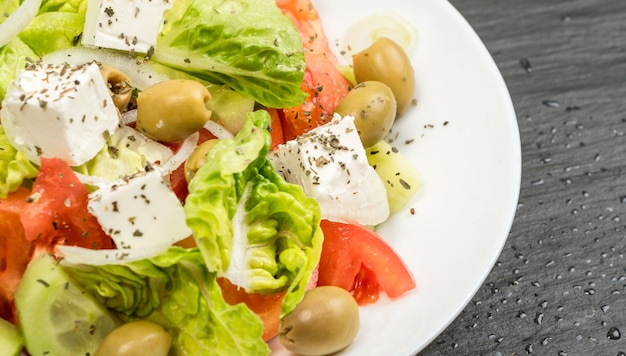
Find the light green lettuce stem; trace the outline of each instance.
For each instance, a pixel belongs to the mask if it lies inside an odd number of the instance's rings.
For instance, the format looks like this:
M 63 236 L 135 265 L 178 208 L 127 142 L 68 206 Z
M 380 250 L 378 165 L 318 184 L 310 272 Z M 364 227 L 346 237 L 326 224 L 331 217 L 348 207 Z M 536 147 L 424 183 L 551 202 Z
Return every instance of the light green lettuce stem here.
M 24 154 L 18 151 L 10 144 L 3 127 L 0 124 L 0 198 L 6 198 L 8 193 L 16 191 L 25 180 L 34 178 L 37 176 L 38 170 L 28 159 Z
M 188 225 L 192 230 L 208 268 L 250 292 L 272 293 L 287 291 L 282 306 L 283 315 L 291 311 L 302 298 L 312 273 L 319 260 L 323 236 L 319 227 L 320 210 L 316 201 L 306 196 L 300 186 L 288 183 L 275 171 L 267 156 L 271 139 L 267 128 L 271 118 L 264 110 L 250 113 L 241 131 L 233 139 L 221 140 L 208 152 L 206 164 L 199 169 L 190 183 L 185 208 Z
M 183 0 L 174 2 L 172 10 L 165 16 L 166 24 L 162 36 L 158 39 L 156 49 L 152 59 L 163 64 L 182 70 L 207 81 L 218 84 L 225 84 L 239 92 L 247 94 L 263 105 L 277 108 L 297 106 L 303 102 L 305 94 L 301 89 L 305 66 L 302 42 L 293 22 L 280 11 L 274 0 Z
M 141 319 L 151 320 L 162 325 L 172 336 L 173 341 L 171 353 L 177 355 L 269 355 L 269 348 L 262 338 L 263 327 L 260 319 L 243 304 L 232 306 L 225 302 L 216 279 L 216 273 L 208 271 L 198 250 L 172 247 L 166 253 L 150 258 L 121 264 L 96 266 L 86 265 L 72 265 L 62 262 L 63 269 L 100 302 L 112 310 L 117 311 L 122 319 L 126 321 Z

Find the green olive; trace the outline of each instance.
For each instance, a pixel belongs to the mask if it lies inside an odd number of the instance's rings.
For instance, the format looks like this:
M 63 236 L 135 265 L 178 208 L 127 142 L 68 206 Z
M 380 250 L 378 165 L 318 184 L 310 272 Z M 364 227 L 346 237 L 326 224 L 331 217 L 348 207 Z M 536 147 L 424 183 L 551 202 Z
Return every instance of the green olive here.
M 369 47 L 353 56 L 353 65 L 355 77 L 358 83 L 366 81 L 379 81 L 388 85 L 393 92 L 397 102 L 397 111 L 398 115 L 404 114 L 413 100 L 415 89 L 415 76 L 413 67 L 408 56 L 402 47 L 392 40 L 382 36 Z
M 285 348 L 295 353 L 312 356 L 317 355 L 327 355 L 341 350 L 350 345 L 358 333 L 360 320 L 358 305 L 350 293 L 341 288 L 332 286 L 322 286 L 308 290 L 303 299 L 294 310 L 282 318 L 279 323 L 278 336 L 281 343 Z
M 137 115 L 136 128 L 155 140 L 165 142 L 175 142 L 180 141 L 202 128 L 211 117 L 211 111 L 206 108 L 211 96 L 207 88 L 203 85 L 195 81 L 186 79 L 174 79 L 165 81 L 152 85 L 141 92 L 137 99 Z
M 350 115 L 354 117 L 356 127 L 364 147 L 369 147 L 375 144 L 384 138 L 389 132 L 395 120 L 397 107 L 396 100 L 392 91 L 386 84 L 376 81 L 366 81 L 359 84 L 348 93 L 336 108 L 336 112 L 343 116 Z
M 114 67 L 106 64 L 100 64 L 100 72 L 106 83 L 115 105 L 120 111 L 124 111 L 131 100 L 132 92 L 132 81 L 125 73 Z
M 208 140 L 197 146 L 185 162 L 184 167 L 184 175 L 187 182 L 191 180 L 199 168 L 206 163 L 206 156 L 209 151 L 219 140 L 217 139 Z
M 125 356 L 138 355 L 167 356 L 171 347 L 172 338 L 170 334 L 165 331 L 161 325 L 150 321 L 142 320 L 123 324 L 112 331 L 104 340 L 97 350 L 94 356 Z

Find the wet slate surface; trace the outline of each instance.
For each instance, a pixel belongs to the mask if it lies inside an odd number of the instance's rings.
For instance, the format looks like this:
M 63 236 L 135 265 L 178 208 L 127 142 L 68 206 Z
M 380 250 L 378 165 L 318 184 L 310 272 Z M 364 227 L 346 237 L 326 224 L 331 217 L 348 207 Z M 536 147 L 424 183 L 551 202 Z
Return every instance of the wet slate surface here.
M 496 62 L 507 84 L 517 113 L 523 154 L 523 169 L 519 205 L 509 238 L 494 268 L 470 303 L 453 323 L 419 355 L 556 355 L 626 355 L 626 0 L 451 0 L 480 36 Z

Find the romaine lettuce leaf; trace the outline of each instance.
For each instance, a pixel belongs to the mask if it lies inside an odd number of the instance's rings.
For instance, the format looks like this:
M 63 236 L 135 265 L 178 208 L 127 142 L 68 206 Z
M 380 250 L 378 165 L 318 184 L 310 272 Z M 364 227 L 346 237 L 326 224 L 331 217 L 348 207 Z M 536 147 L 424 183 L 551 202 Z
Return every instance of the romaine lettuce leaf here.
M 3 127 L 0 124 L 0 198 L 6 198 L 9 193 L 17 190 L 23 182 L 24 180 L 34 178 L 37 176 L 38 170 L 28 159 L 23 153 L 18 151 L 10 144 Z
M 301 89 L 305 66 L 302 42 L 294 23 L 278 9 L 274 0 L 195 0 L 191 1 L 175 1 L 172 9 L 165 17 L 166 25 L 162 35 L 158 39 L 156 49 L 152 59 L 163 64 L 182 70 L 213 83 L 227 85 L 235 90 L 252 96 L 260 103 L 269 107 L 292 107 L 303 103 L 305 94 Z
M 0 47 L 0 68 L 0 102 L 4 99 L 7 90 L 16 77 L 18 72 L 24 68 L 27 62 L 27 59 L 36 59 L 36 54 L 30 49 L 31 48 L 18 38 L 14 38 L 4 46 Z
M 100 302 L 112 310 L 117 311 L 122 319 L 126 321 L 145 319 L 161 324 L 172 336 L 173 342 L 171 353 L 178 355 L 260 355 L 269 354 L 269 348 L 262 338 L 262 321 L 242 303 L 232 306 L 224 301 L 220 288 L 216 280 L 216 273 L 208 271 L 198 250 L 172 247 L 165 253 L 151 258 L 126 263 L 99 266 L 83 265 L 70 265 L 61 261 L 64 270 Z
M 20 1 L 18 0 L 0 0 L 0 23 L 4 22 L 20 5 Z
M 72 12 L 66 12 L 57 11 L 53 12 L 46 12 L 36 16 L 33 21 L 17 36 L 23 41 L 30 46 L 35 53 L 40 57 L 48 53 L 67 48 L 73 47 L 78 37 L 82 32 L 85 18 L 83 14 Z
M 267 130 L 270 120 L 269 114 L 265 110 L 249 114 L 244 126 L 234 139 L 220 140 L 207 154 L 207 163 L 199 169 L 190 183 L 185 208 L 188 225 L 192 230 L 208 268 L 250 292 L 271 293 L 287 290 L 282 306 L 282 315 L 287 314 L 301 300 L 311 275 L 319 260 L 323 236 L 319 227 L 320 209 L 316 201 L 306 196 L 300 186 L 288 183 L 275 171 L 267 156 L 271 139 Z

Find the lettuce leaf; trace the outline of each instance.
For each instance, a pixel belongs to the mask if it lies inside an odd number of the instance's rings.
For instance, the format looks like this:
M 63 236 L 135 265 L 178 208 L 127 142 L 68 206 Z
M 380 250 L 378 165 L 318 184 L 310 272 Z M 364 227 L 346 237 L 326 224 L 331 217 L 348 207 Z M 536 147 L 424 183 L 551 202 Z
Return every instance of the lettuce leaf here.
M 55 51 L 72 47 L 82 32 L 85 18 L 83 14 L 68 12 L 57 11 L 53 12 L 46 12 L 36 16 L 33 21 L 17 36 L 23 41 L 30 46 L 33 51 L 40 57 L 44 55 Z
M 235 90 L 249 95 L 263 105 L 270 107 L 292 107 L 301 104 L 306 96 L 301 89 L 305 66 L 302 42 L 293 22 L 278 9 L 274 0 L 193 0 L 191 1 L 175 1 L 172 9 L 165 17 L 165 28 L 158 40 L 153 60 L 189 73 L 200 78 L 216 84 L 226 84 Z
M 112 310 L 117 311 L 124 321 L 146 319 L 160 324 L 173 336 L 172 355 L 265 355 L 270 353 L 268 346 L 262 339 L 262 321 L 242 303 L 232 306 L 224 301 L 220 288 L 216 280 L 216 273 L 208 271 L 198 250 L 172 247 L 166 253 L 150 258 L 127 263 L 98 266 L 84 265 L 69 265 L 62 260 L 61 264 L 64 270 L 100 302 Z
M 34 60 L 36 58 L 36 54 L 30 49 L 31 48 L 18 38 L 15 38 L 4 46 L 0 47 L 0 68 L 0 102 L 4 99 L 7 90 L 16 77 L 18 72 L 23 69 L 27 63 L 28 59 Z
M 20 1 L 18 0 L 0 0 L 0 24 L 6 20 L 10 15 L 14 11 L 20 6 Z
M 267 156 L 271 139 L 267 128 L 270 122 L 269 114 L 263 110 L 249 114 L 244 126 L 234 139 L 221 140 L 207 153 L 207 163 L 199 169 L 190 183 L 185 208 L 188 225 L 192 230 L 208 268 L 250 292 L 271 293 L 287 290 L 282 306 L 282 315 L 289 313 L 302 298 L 312 273 L 318 263 L 323 237 L 319 227 L 320 209 L 316 201 L 306 196 L 300 186 L 288 183 L 275 171 Z
M 31 179 L 37 176 L 38 170 L 28 159 L 26 155 L 12 147 L 5 133 L 4 129 L 0 124 L 0 198 L 6 198 L 9 193 L 17 190 L 26 179 Z

